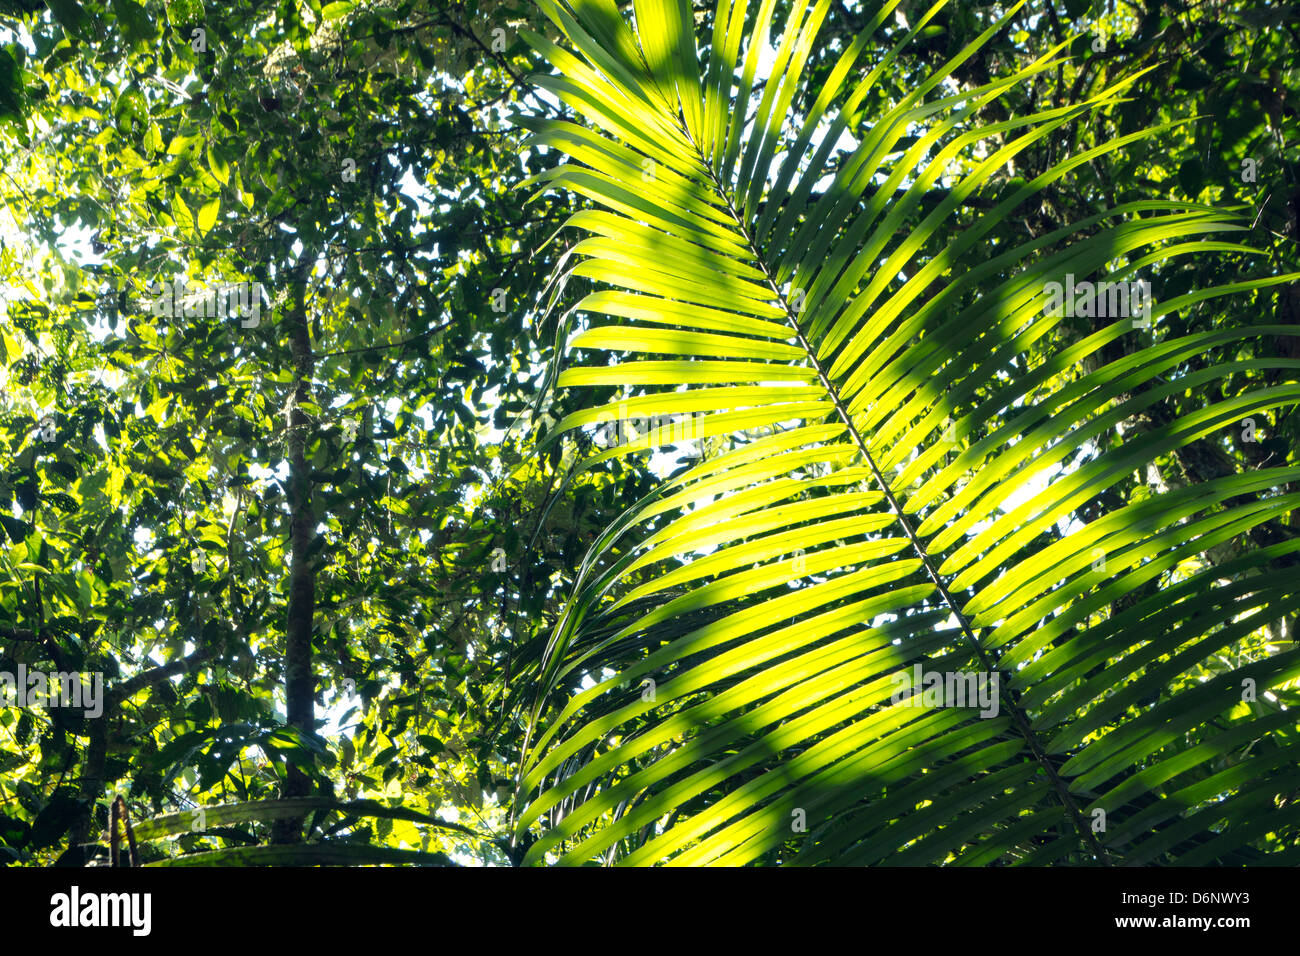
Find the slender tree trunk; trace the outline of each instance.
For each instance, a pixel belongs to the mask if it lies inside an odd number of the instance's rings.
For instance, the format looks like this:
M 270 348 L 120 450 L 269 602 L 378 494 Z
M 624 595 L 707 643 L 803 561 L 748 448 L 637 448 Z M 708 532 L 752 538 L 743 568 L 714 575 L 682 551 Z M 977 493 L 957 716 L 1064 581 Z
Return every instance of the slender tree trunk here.
M 296 269 L 291 305 L 285 317 L 296 379 L 288 410 L 287 439 L 289 469 L 287 493 L 290 512 L 290 568 L 284 676 L 288 724 L 307 734 L 315 731 L 314 702 L 315 684 L 312 663 L 312 639 L 315 602 L 315 569 L 312 551 L 316 525 L 310 467 L 306 452 L 310 441 L 309 421 L 301 405 L 311 400 L 311 379 L 315 368 L 305 303 L 305 278 L 309 268 Z M 304 772 L 290 763 L 283 797 L 294 798 L 310 795 L 310 780 Z M 273 828 L 274 843 L 293 843 L 301 841 L 302 817 L 278 821 Z
M 108 745 L 109 722 L 113 716 L 106 705 L 98 720 L 90 721 L 90 739 L 86 749 L 83 765 L 79 797 L 88 803 L 87 811 L 71 828 L 69 847 L 82 847 L 93 842 L 98 832 L 97 826 L 98 822 L 96 801 L 102 792 Z

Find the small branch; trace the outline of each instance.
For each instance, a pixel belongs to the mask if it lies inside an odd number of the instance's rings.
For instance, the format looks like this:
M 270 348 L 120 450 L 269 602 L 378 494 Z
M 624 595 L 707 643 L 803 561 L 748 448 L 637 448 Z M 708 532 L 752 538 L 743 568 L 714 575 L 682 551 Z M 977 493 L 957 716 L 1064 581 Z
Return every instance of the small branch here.
M 212 651 L 207 648 L 200 648 L 189 655 L 151 669 L 118 684 L 111 688 L 108 695 L 113 703 L 120 702 L 140 690 L 157 684 L 173 676 L 187 672 L 210 656 Z
M 418 341 L 445 330 L 453 323 L 449 321 L 445 323 L 403 340 L 391 343 L 384 343 L 379 345 L 340 350 L 326 353 L 313 353 L 313 359 L 321 359 L 343 355 L 394 348 Z
M 0 625 L 0 638 L 11 640 L 29 642 L 34 642 L 40 639 L 33 631 L 4 625 Z

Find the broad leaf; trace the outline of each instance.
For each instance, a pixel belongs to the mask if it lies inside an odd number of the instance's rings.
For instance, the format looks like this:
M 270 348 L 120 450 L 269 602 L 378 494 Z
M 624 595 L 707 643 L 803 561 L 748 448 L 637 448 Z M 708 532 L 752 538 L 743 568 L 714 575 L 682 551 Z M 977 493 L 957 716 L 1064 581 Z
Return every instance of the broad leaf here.
M 820 87 L 802 72 L 830 2 L 796 2 L 782 24 L 771 1 L 721 0 L 700 37 L 685 0 L 637 1 L 633 25 L 607 0 L 539 0 L 569 47 L 528 36 L 558 71 L 541 82 L 582 120 L 522 118 L 563 161 L 533 181 L 591 202 L 567 224 L 580 232 L 554 288 L 580 276 L 595 286 L 559 324 L 568 348 L 558 386 L 600 389 L 596 408 L 571 415 L 561 428 L 588 429 L 620 420 L 688 422 L 692 438 L 723 437 L 727 447 L 674 473 L 595 542 L 552 639 L 523 662 L 536 691 L 516 825 L 532 862 L 957 864 L 1295 861 L 1300 855 L 1297 702 L 1300 648 L 1268 639 L 1270 625 L 1300 609 L 1291 515 L 1300 498 L 1284 490 L 1300 473 L 1284 460 L 1124 499 L 1114 490 L 1137 471 L 1207 448 L 1232 448 L 1246 420 L 1271 424 L 1300 400 L 1299 361 L 1261 346 L 1295 331 L 1268 323 L 1184 334 L 1175 318 L 1210 298 L 1261 294 L 1298 277 L 1279 273 L 1152 298 L 1170 261 L 1251 252 L 1232 238 L 1251 224 L 1245 211 L 1153 197 L 1100 208 L 1027 237 L 1007 224 L 1096 161 L 1167 134 L 1173 123 L 1109 138 L 1050 159 L 1028 180 L 1005 171 L 1122 103 L 1137 74 L 1070 104 L 1040 100 L 1037 112 L 1010 116 L 1003 95 L 1061 67 L 1072 39 L 977 86 L 953 77 L 999 38 L 1019 4 L 900 97 L 877 88 L 898 56 L 933 26 L 942 1 L 881 44 L 872 40 L 898 4 L 887 2 Z M 638 426 L 591 461 L 667 445 Z M 1186 393 L 1204 398 L 1193 411 L 1172 417 L 1169 402 Z M 1246 533 L 1268 527 L 1273 545 L 1245 547 Z M 1192 369 L 1188 360 L 1212 350 L 1229 358 Z

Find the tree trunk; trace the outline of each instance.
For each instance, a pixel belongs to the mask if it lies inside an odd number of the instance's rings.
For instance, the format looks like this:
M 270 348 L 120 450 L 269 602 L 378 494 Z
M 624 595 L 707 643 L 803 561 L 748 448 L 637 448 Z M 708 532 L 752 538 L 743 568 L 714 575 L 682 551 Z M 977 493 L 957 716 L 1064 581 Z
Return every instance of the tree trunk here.
M 288 724 L 306 735 L 315 731 L 314 704 L 315 681 L 312 666 L 312 640 L 315 598 L 315 569 L 312 548 L 315 537 L 316 520 L 307 450 L 310 440 L 308 416 L 302 410 L 303 403 L 310 401 L 314 361 L 305 304 L 305 279 L 309 266 L 295 270 L 291 304 L 285 319 L 295 371 L 295 383 L 287 414 L 287 441 L 289 468 L 287 493 L 290 513 L 290 568 L 284 676 Z M 310 780 L 302 770 L 289 763 L 283 796 L 288 799 L 310 795 Z M 302 839 L 302 817 L 277 821 L 273 829 L 274 843 L 297 843 Z

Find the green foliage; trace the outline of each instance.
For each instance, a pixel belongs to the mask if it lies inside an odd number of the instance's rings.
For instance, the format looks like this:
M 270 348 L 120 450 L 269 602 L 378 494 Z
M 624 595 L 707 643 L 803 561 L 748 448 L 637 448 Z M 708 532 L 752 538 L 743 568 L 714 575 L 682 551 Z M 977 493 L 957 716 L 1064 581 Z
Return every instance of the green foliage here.
M 1295 648 L 1298 471 L 1291 414 L 1300 395 L 1293 324 L 1270 319 L 1296 289 L 1295 249 L 1259 256 L 1258 208 L 1243 208 L 1223 162 L 1208 165 L 1169 145 L 1199 127 L 1139 94 L 1158 72 L 1149 22 L 1122 44 L 1107 20 L 1071 36 L 1051 9 L 1047 48 L 1031 49 L 1022 8 L 869 7 L 829 68 L 812 56 L 831 4 L 794 3 L 782 20 L 772 4 L 722 0 L 699 36 L 685 0 L 637 0 L 634 27 L 606 0 L 540 0 L 566 44 L 528 37 L 559 72 L 538 81 L 586 122 L 523 117 L 534 139 L 570 158 L 535 179 L 593 203 L 566 223 L 584 233 L 564 271 L 596 283 L 566 314 L 581 330 L 562 337 L 586 362 L 566 365 L 559 387 L 608 387 L 599 406 L 569 415 L 558 429 L 582 429 L 630 407 L 638 415 L 693 414 L 697 431 L 730 437 L 725 452 L 669 476 L 601 535 L 551 640 L 528 660 L 537 688 L 519 797 L 518 834 L 542 828 L 528 861 L 706 864 L 1288 863 L 1300 856 L 1296 793 L 1300 651 Z M 1150 315 L 1052 304 L 1052 285 L 1077 281 L 1150 282 Z M 905 700 L 899 677 L 922 673 L 997 675 L 995 706 L 977 710 L 964 698 Z M 1176 195 L 1131 175 L 1158 154 Z M 1224 31 L 1207 29 L 1208 56 L 1228 57 Z M 1178 83 L 1199 92 L 1215 81 L 1186 70 Z M 596 456 L 637 452 L 644 440 Z
M 382 816 L 365 828 L 302 828 L 312 842 L 347 836 L 498 863 L 508 758 L 520 729 L 501 720 L 506 655 L 544 625 L 565 565 L 560 551 L 527 550 L 549 493 L 562 462 L 524 462 L 519 447 L 539 368 L 528 322 L 530 297 L 551 263 L 514 254 L 554 230 L 556 212 L 510 188 L 529 173 L 502 113 L 521 94 L 522 43 L 493 54 L 490 29 L 528 21 L 526 8 L 396 4 L 283 7 L 118 1 L 5 12 L 0 84 L 3 147 L 7 217 L 0 267 L 6 303 L 0 334 L 0 668 L 102 671 L 107 689 L 102 719 L 56 708 L 0 711 L 0 800 L 15 828 L 4 842 L 11 860 L 42 864 L 83 842 L 101 857 L 109 801 L 123 792 L 137 817 L 238 800 L 254 805 L 283 793 L 291 767 L 306 775 L 319 799 L 371 799 L 474 823 L 472 834 Z M 294 494 L 290 415 L 303 387 L 304 455 L 317 533 L 307 555 L 314 581 L 313 678 L 319 727 L 286 727 L 284 688 Z M 198 290 L 232 282 L 263 287 L 260 317 L 155 314 L 161 287 L 181 277 Z M 212 831 L 159 845 L 166 856 L 266 840 L 262 821 L 252 816 L 239 836 Z M 286 320 L 301 295 L 314 369 L 303 377 Z M 583 536 L 583 506 L 571 499 L 557 506 L 571 554 Z M 508 292 L 500 313 L 490 305 L 496 288 Z M 48 414 L 55 432 L 46 442 L 39 424 Z M 510 559 L 493 568 L 495 547 Z
M 877 335 L 857 359 L 827 345 L 831 388 L 854 405 L 862 436 L 991 655 L 1022 666 L 1010 689 L 1084 811 L 1098 795 L 1117 801 L 1103 843 L 1114 860 L 1286 862 L 1294 847 L 1296 33 L 1288 7 L 776 1 L 763 7 L 772 25 L 813 16 L 820 24 L 779 60 L 773 47 L 727 78 L 713 57 L 713 20 L 703 4 L 586 3 L 598 53 L 599 76 L 539 73 L 525 30 L 542 43 L 597 49 L 521 0 L 270 5 L 189 0 L 11 0 L 0 3 L 0 670 L 102 674 L 104 708 L 0 707 L 0 865 L 107 863 L 112 798 L 123 795 L 147 865 L 520 863 L 531 860 L 1088 860 L 1023 733 L 980 719 L 883 736 L 872 774 L 840 766 L 849 790 L 812 784 L 808 834 L 743 829 L 796 794 L 825 740 L 862 720 L 812 727 L 818 700 L 865 701 L 857 692 L 916 659 L 972 664 L 907 537 L 851 443 L 781 306 L 801 291 L 807 341 L 860 343 L 841 306 L 857 301 Z M 1159 313 L 1148 333 L 1080 315 L 1021 329 L 1033 311 L 1015 276 L 1131 267 L 1151 282 Z M 264 289 L 257 316 L 160 313 L 161 285 Z M 791 613 L 792 645 L 765 644 L 775 623 L 716 647 L 679 643 L 700 628 L 811 597 Z M 608 419 L 691 414 L 699 430 L 685 439 L 598 437 Z M 1012 516 L 1051 479 L 1080 481 L 1054 526 Z M 1123 543 L 1104 580 L 1074 584 L 1092 550 L 1076 535 Z M 816 613 L 876 601 L 854 626 L 871 637 L 829 638 Z M 1259 667 L 1258 701 L 1211 712 L 1223 685 Z M 805 550 L 803 587 L 779 583 L 768 549 Z M 834 641 L 885 640 L 900 656 L 886 671 Z M 711 131 L 709 163 L 682 163 L 682 130 Z M 717 32 L 719 51 L 755 30 L 759 1 Z M 1149 723 L 1188 712 L 1174 739 L 1129 740 Z M 865 595 L 829 595 L 846 574 L 882 575 Z M 671 790 L 701 762 L 723 768 L 702 790 Z M 681 852 L 662 848 L 708 820 L 724 827 Z M 581 196 L 573 244 L 573 197 L 519 188 L 530 176 Z M 628 22 L 654 20 L 644 62 Z M 814 281 L 872 263 L 856 284 Z M 800 421 L 818 440 L 783 452 Z M 1239 415 L 1253 414 L 1258 441 L 1243 441 Z M 835 231 L 867 209 L 851 242 Z

